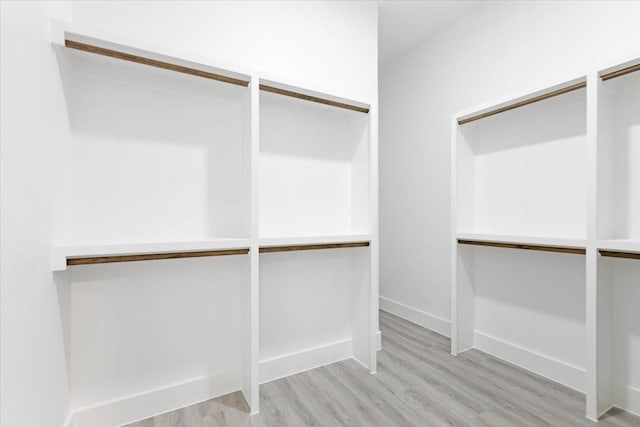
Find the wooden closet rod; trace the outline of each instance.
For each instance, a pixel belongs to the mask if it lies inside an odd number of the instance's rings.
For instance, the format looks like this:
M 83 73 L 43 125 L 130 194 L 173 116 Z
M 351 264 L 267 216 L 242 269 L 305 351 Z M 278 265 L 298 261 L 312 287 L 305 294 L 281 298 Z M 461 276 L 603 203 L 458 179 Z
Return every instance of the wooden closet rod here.
M 466 118 L 458 120 L 458 124 L 461 125 L 488 117 L 537 102 L 570 92 L 586 87 L 586 80 L 573 85 L 559 89 L 530 98 L 511 104 L 492 110 Z
M 550 252 L 574 254 L 578 254 L 582 255 L 586 254 L 586 249 L 582 248 L 578 248 L 554 246 L 538 245 L 527 244 L 505 243 L 499 242 L 479 241 L 458 239 L 458 244 L 473 245 L 478 246 L 493 247 L 539 251 Z
M 230 255 L 243 255 L 249 253 L 249 248 L 243 249 L 230 249 L 203 251 L 182 252 L 164 253 L 157 253 L 126 255 L 104 256 L 99 256 L 72 258 L 67 258 L 67 266 L 123 262 L 158 260 L 217 256 Z
M 278 88 L 260 83 L 259 88 L 264 91 L 282 95 L 301 99 L 309 101 L 323 104 L 359 112 L 365 113 L 369 113 L 369 108 L 366 108 L 318 97 L 303 94 L 296 92 Z
M 366 247 L 370 245 L 370 242 L 366 241 L 359 242 L 338 243 L 322 244 L 311 244 L 293 245 L 273 246 L 259 247 L 259 253 L 272 253 L 277 252 L 298 251 L 309 250 L 330 249 L 347 248 L 362 247 Z
M 625 75 L 631 73 L 638 71 L 640 71 L 640 64 L 636 64 L 629 67 L 624 68 L 620 70 L 615 71 L 602 75 L 601 78 L 604 81 Z
M 70 48 L 123 60 L 164 69 L 177 72 L 219 81 L 247 87 L 250 81 L 230 77 L 205 71 L 170 63 L 135 55 L 100 47 L 71 40 L 65 40 L 65 47 Z
M 626 252 L 615 251 L 599 250 L 599 252 L 601 256 L 610 257 L 640 260 L 640 253 Z

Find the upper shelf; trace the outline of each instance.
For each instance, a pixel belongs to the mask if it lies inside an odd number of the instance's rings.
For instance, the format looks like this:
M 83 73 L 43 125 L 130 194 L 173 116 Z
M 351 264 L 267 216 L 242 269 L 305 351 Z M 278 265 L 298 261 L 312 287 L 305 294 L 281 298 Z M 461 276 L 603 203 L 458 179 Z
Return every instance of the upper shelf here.
M 370 110 L 370 105 L 362 102 L 339 97 L 317 92 L 273 81 L 261 79 L 259 86 L 260 90 L 276 94 L 300 99 L 330 106 L 367 114 Z
M 248 254 L 250 246 L 250 239 L 232 239 L 221 238 L 209 240 L 145 243 L 94 245 L 54 246 L 52 256 L 52 271 L 66 270 L 67 266 L 136 261 L 227 255 Z
M 581 89 L 586 87 L 586 77 L 579 78 L 550 87 L 522 96 L 495 103 L 468 111 L 460 113 L 455 116 L 458 126 L 488 117 L 511 110 L 528 105 L 554 97 L 577 90 Z
M 640 71 L 640 63 L 637 59 L 605 70 L 599 73 L 601 80 L 605 81 L 622 76 L 639 71 Z
M 117 43 L 110 36 L 96 35 L 95 31 L 77 27 L 71 23 L 54 20 L 52 26 L 53 33 L 52 38 L 53 43 L 69 48 L 100 55 L 106 56 L 136 63 L 200 77 L 247 87 L 251 81 L 249 75 L 210 65 L 203 62 L 196 62 L 173 55 L 169 55 L 133 46 L 128 43 Z

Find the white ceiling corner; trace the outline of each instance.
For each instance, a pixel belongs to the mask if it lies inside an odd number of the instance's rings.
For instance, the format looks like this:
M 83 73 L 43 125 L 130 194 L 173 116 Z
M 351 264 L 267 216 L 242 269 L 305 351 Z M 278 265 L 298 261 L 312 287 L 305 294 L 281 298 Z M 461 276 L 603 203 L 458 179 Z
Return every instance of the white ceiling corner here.
M 383 65 L 407 51 L 424 40 L 456 18 L 478 4 L 479 0 L 453 0 L 449 1 L 439 0 L 416 0 L 412 1 L 402 0 L 386 0 L 378 2 L 379 10 L 379 63 Z

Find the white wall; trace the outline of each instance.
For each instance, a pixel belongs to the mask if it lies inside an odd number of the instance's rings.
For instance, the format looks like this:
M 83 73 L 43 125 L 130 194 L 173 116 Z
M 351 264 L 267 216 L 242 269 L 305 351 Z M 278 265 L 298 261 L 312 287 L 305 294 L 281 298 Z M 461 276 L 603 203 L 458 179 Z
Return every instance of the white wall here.
M 57 64 L 49 40 L 49 23 L 52 16 L 62 19 L 71 17 L 71 4 L 48 2 L 37 3 L 1 2 L 0 134 L 1 210 L 0 221 L 1 302 L 0 357 L 1 361 L 0 422 L 1 426 L 60 426 L 67 415 L 69 393 L 61 311 L 65 305 L 59 306 L 57 291 L 50 268 L 50 246 L 54 236 L 53 225 L 57 217 L 53 196 L 59 193 L 56 178 L 68 170 L 64 158 L 69 152 L 69 137 Z M 61 295 L 61 302 L 69 299 Z
M 640 2 L 513 2 L 504 1 L 481 4 L 414 49 L 380 70 L 380 285 L 381 303 L 447 333 L 446 321 L 450 316 L 449 293 L 450 245 L 450 116 L 455 112 L 497 99 L 539 88 L 586 73 L 589 69 L 612 62 L 638 51 L 637 42 L 640 38 Z M 409 306 L 414 310 L 391 303 L 385 299 Z
M 94 26 L 172 49 L 193 53 L 238 66 L 248 67 L 295 83 L 307 88 L 355 99 L 374 99 L 377 94 L 377 9 L 374 4 L 361 2 L 324 2 L 230 1 L 208 2 L 186 1 L 159 1 L 151 4 L 145 1 L 121 2 L 79 2 L 74 2 L 73 14 L 75 22 Z
M 67 19 L 130 39 L 220 62 L 259 70 L 270 77 L 324 92 L 375 102 L 377 98 L 377 9 L 373 3 L 363 2 L 72 2 L 59 11 L 56 5 L 48 3 L 18 4 L 2 2 L 2 239 L 2 426 L 60 426 L 67 414 L 69 394 L 64 342 L 68 333 L 69 295 L 64 295 L 71 287 L 54 285 L 50 267 L 50 248 L 58 232 L 69 229 L 69 190 L 56 184 L 69 179 L 71 138 L 58 65 L 49 41 L 51 17 Z M 140 383 L 117 392 L 140 391 Z

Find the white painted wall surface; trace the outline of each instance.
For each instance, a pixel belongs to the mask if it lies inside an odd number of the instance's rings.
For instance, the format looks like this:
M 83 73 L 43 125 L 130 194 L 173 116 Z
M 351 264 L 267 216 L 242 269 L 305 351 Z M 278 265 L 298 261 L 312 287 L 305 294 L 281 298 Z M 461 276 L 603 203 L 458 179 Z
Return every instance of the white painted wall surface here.
M 584 74 L 587 70 L 617 62 L 637 50 L 637 42 L 640 38 L 640 2 L 488 2 L 477 7 L 403 56 L 380 69 L 380 198 L 380 260 L 380 292 L 383 305 L 391 300 L 417 309 L 403 309 L 425 323 L 441 324 L 442 319 L 449 319 L 450 213 L 450 118 L 453 113 L 495 100 L 535 90 Z
M 377 8 L 373 3 L 356 2 L 76 2 L 65 4 L 61 14 L 54 3 L 2 3 L 2 310 L 2 426 L 60 426 L 68 412 L 69 390 L 64 348 L 69 329 L 79 338 L 88 334 L 81 324 L 68 325 L 68 314 L 92 313 L 83 303 L 91 303 L 99 310 L 100 293 L 107 295 L 135 321 L 135 309 L 114 290 L 127 282 L 116 267 L 108 280 L 99 280 L 72 297 L 66 292 L 83 287 L 83 282 L 70 286 L 60 277 L 56 288 L 50 268 L 51 244 L 70 235 L 70 188 L 60 188 L 59 182 L 68 182 L 72 145 L 62 83 L 55 55 L 50 43 L 50 19 L 54 17 L 115 34 L 120 37 L 211 60 L 219 64 L 259 70 L 266 76 L 311 89 L 375 103 L 377 96 Z M 189 343 L 194 353 L 202 354 L 202 359 L 178 357 L 176 333 L 198 319 L 188 316 L 182 319 L 178 314 L 172 328 L 159 328 L 152 340 L 169 344 L 155 365 L 147 366 L 141 376 L 130 376 L 130 382 L 113 383 L 77 397 L 77 405 L 89 405 L 102 400 L 161 386 L 154 378 L 154 366 L 165 369 L 170 357 L 177 355 L 184 376 L 172 370 L 170 381 L 180 382 L 211 371 L 205 359 L 216 344 L 215 339 Z M 149 290 L 156 279 L 165 289 L 154 302 L 155 307 L 177 302 L 169 277 L 159 279 L 152 274 L 152 268 L 141 267 L 137 274 L 142 288 Z M 194 300 L 212 298 L 202 286 L 204 269 L 187 274 L 189 297 Z M 204 319 L 210 326 L 220 321 L 214 314 Z M 231 285 L 241 280 L 228 272 Z M 81 276 L 94 282 L 94 274 L 85 273 Z M 184 339 L 205 333 L 197 330 Z M 110 288 L 92 292 L 102 284 Z
M 298 86 L 353 99 L 375 99 L 377 92 L 377 8 L 375 4 L 354 1 L 338 2 L 218 1 L 214 2 L 180 1 L 84 2 L 74 2 L 73 13 L 74 21 L 166 47 L 213 58 L 224 63 L 260 70 L 276 80 L 281 79 Z
M 59 194 L 57 177 L 64 176 L 68 168 L 65 157 L 70 153 L 70 143 L 57 64 L 49 40 L 49 26 L 51 18 L 70 19 L 71 4 L 58 2 L 1 2 L 0 42 L 0 205 L 0 302 L 1 322 L 0 335 L 0 425 L 9 427 L 60 426 L 67 415 L 69 391 L 64 348 L 62 312 L 65 308 L 66 295 L 59 295 L 50 268 L 50 250 L 57 216 L 54 197 Z

